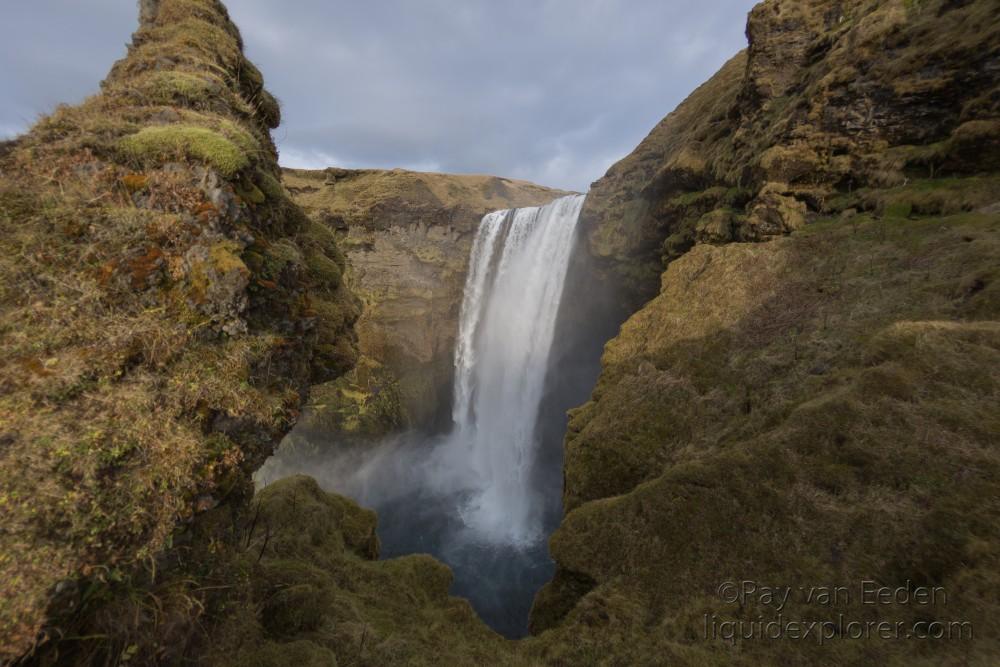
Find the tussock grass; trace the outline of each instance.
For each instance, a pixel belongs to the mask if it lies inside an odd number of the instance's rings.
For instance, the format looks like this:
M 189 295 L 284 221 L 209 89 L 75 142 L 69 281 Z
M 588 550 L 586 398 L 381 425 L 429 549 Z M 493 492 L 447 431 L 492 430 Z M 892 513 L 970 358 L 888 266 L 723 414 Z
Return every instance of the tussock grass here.
M 238 32 L 217 0 L 162 0 L 156 21 L 140 27 L 128 57 L 114 67 L 100 93 L 77 106 L 58 108 L 0 156 L 0 419 L 0 662 L 11 660 L 36 646 L 39 660 L 58 659 L 84 663 L 158 663 L 169 650 L 190 651 L 213 592 L 203 589 L 200 566 L 184 560 L 175 549 L 207 510 L 219 503 L 236 512 L 246 499 L 249 475 L 296 418 L 314 366 L 334 375 L 352 362 L 352 302 L 336 279 L 339 256 L 328 241 L 312 244 L 308 260 L 296 243 L 307 236 L 306 219 L 279 183 L 276 153 L 266 128 L 277 119 L 259 73 L 243 57 Z M 312 289 L 326 299 L 326 324 L 308 304 Z M 293 248 L 276 259 L 268 248 Z M 337 354 L 314 349 L 320 339 Z M 101 640 L 57 640 L 90 635 Z M 208 550 L 221 533 L 205 540 Z

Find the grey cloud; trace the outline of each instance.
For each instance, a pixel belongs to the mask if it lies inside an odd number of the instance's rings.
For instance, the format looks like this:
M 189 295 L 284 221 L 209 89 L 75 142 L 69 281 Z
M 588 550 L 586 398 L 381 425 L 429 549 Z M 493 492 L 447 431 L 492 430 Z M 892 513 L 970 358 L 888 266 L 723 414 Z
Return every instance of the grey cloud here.
M 616 160 L 628 153 L 666 113 L 745 44 L 744 21 L 753 0 L 703 0 L 699 3 L 640 0 L 377 0 L 366 2 L 306 0 L 278 3 L 271 0 L 228 0 L 230 12 L 243 31 L 248 53 L 264 72 L 268 86 L 284 104 L 284 125 L 275 132 L 285 164 L 295 166 L 404 167 L 463 173 L 489 173 L 532 180 L 548 185 L 584 190 Z M 33 0 L 8 6 L 0 33 L 0 48 L 5 64 L 0 80 L 6 99 L 0 111 L 0 133 L 22 127 L 60 101 L 75 101 L 95 89 L 112 62 L 121 55 L 136 18 L 131 0 L 95 0 L 83 6 L 75 0 Z

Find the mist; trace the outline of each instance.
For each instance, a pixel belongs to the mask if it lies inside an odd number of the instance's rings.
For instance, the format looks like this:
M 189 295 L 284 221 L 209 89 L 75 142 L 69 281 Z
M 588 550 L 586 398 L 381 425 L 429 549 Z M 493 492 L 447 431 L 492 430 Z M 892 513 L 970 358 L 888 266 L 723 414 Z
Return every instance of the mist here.
M 434 435 L 416 430 L 390 436 L 376 443 L 347 445 L 322 432 L 296 428 L 256 476 L 259 486 L 298 472 L 313 476 L 325 490 L 345 495 L 376 511 L 383 558 L 426 552 L 448 564 L 455 574 L 451 593 L 468 599 L 486 623 L 509 638 L 525 636 L 533 596 L 555 573 L 546 542 L 562 515 L 562 450 L 567 410 L 585 401 L 599 372 L 600 355 L 604 342 L 616 333 L 621 317 L 612 305 L 619 302 L 603 284 L 582 245 L 576 224 L 585 198 L 575 194 L 545 206 L 494 212 L 484 217 L 472 248 L 456 345 L 451 430 Z

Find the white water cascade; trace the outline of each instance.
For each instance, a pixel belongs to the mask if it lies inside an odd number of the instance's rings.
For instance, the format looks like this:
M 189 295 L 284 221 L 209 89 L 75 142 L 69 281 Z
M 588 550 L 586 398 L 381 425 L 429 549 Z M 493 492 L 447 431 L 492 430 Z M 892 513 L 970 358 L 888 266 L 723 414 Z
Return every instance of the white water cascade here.
M 460 329 L 455 352 L 454 431 L 434 454 L 437 464 L 462 472 L 461 486 L 465 489 L 459 514 L 466 527 L 482 542 L 528 547 L 543 538 L 537 499 L 530 480 L 538 442 L 535 428 L 577 222 L 585 197 L 572 194 L 544 206 L 495 212 L 483 217 L 473 246 L 460 318 Z
M 323 488 L 347 495 L 378 512 L 383 558 L 426 552 L 449 564 L 455 575 L 451 593 L 468 598 L 484 619 L 506 637 L 524 637 L 534 594 L 554 573 L 545 540 L 559 514 L 559 461 L 560 434 L 551 431 L 569 406 L 580 404 L 582 396 L 567 396 L 562 376 L 545 378 L 548 372 L 578 372 L 565 366 L 565 357 L 549 359 L 552 351 L 571 355 L 579 331 L 556 343 L 557 317 L 571 309 L 560 307 L 570 266 L 577 221 L 586 197 L 574 194 L 543 206 L 490 213 L 482 219 L 471 250 L 455 351 L 453 427 L 446 435 L 414 431 L 391 435 L 379 443 L 357 446 L 326 440 L 309 430 L 290 438 L 256 475 L 258 485 L 300 472 L 315 477 Z M 592 387 L 597 371 L 581 385 Z

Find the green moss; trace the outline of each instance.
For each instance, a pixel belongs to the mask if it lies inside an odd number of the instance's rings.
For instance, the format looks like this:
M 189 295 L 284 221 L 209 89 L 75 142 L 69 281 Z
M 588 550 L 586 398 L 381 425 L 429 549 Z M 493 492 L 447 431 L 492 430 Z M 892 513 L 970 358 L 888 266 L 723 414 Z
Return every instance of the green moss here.
M 227 119 L 221 119 L 216 123 L 219 129 L 244 152 L 250 155 L 256 155 L 260 150 L 260 142 L 249 132 L 239 125 Z
M 287 199 L 287 194 L 280 181 L 270 174 L 259 170 L 256 174 L 256 185 L 270 201 L 279 201 Z
M 169 161 L 173 159 L 188 158 L 202 161 L 214 168 L 224 176 L 230 178 L 249 165 L 250 160 L 245 151 L 218 132 L 203 127 L 181 125 L 148 127 L 120 141 L 120 146 L 125 156 L 143 164 Z
M 152 30 L 152 38 L 156 41 L 164 43 L 175 51 L 190 49 L 201 54 L 221 66 L 234 70 L 243 59 L 239 44 L 232 34 L 215 24 L 198 18 L 188 18 L 159 25 Z
M 309 268 L 311 274 L 322 289 L 329 290 L 335 289 L 342 284 L 343 272 L 342 266 L 334 259 L 317 250 L 306 250 L 306 263 Z
M 278 127 L 281 122 L 281 106 L 279 100 L 266 90 L 262 90 L 258 93 L 249 99 L 258 116 L 263 122 L 265 126 L 273 129 Z
M 267 200 L 265 193 L 247 178 L 244 178 L 234 185 L 235 192 L 245 202 L 249 204 L 256 205 L 264 204 Z
M 170 105 L 181 103 L 192 106 L 205 104 L 218 94 L 222 87 L 221 82 L 206 74 L 197 74 L 175 70 L 153 72 L 143 79 L 136 82 L 133 86 L 141 101 L 149 104 Z

